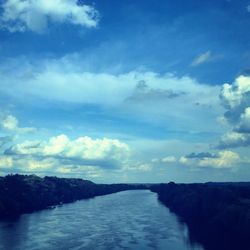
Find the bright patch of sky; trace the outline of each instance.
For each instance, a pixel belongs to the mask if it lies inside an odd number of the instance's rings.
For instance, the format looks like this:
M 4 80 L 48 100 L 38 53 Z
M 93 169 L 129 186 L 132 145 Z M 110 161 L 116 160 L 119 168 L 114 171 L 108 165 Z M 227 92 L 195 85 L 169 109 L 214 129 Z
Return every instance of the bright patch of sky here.
M 53 175 L 84 178 L 99 182 L 163 182 L 244 181 L 250 178 L 250 94 L 250 33 L 246 31 L 250 25 L 249 1 L 224 0 L 210 1 L 167 1 L 139 0 L 109 1 L 45 0 L 1 0 L 0 6 L 0 174 L 17 173 L 33 173 L 41 175 Z

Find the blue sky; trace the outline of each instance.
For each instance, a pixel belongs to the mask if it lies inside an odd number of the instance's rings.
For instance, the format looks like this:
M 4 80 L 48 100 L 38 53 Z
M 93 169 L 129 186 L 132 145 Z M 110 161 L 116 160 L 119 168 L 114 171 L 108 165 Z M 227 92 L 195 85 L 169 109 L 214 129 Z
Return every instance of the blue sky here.
M 150 0 L 120 1 L 32 0 L 0 0 L 0 174 L 15 173 L 33 173 L 41 175 L 53 175 L 84 178 L 99 182 L 159 182 L 170 181 L 183 182 L 232 181 L 249 180 L 250 146 L 250 35 L 248 31 L 250 24 L 250 2 L 231 0 L 207 1 L 154 1 Z

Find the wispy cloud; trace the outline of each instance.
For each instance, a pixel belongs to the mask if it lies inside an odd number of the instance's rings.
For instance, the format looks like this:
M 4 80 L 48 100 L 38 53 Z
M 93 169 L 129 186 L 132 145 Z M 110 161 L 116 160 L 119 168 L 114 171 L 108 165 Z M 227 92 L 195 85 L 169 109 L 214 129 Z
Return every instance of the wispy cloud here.
M 178 130 L 181 127 L 176 127 L 174 122 L 183 118 L 188 122 L 178 121 L 178 126 L 182 125 L 194 129 L 199 127 L 196 117 L 203 117 L 206 121 L 201 129 L 207 127 L 211 130 L 210 122 L 213 122 L 211 117 L 217 118 L 221 109 L 218 96 L 221 87 L 202 84 L 188 76 L 178 77 L 171 73 L 161 74 L 151 71 L 140 71 L 136 70 L 119 74 L 89 72 L 81 69 L 79 59 L 75 60 L 66 57 L 56 60 L 49 60 L 45 62 L 40 62 L 38 67 L 24 63 L 15 68 L 15 73 L 12 74 L 12 68 L 11 64 L 7 74 L 0 72 L 0 76 L 2 80 L 0 88 L 2 95 L 33 105 L 44 100 L 55 103 L 60 103 L 82 105 L 92 105 L 99 106 L 106 109 L 112 108 L 112 112 L 125 112 L 139 120 L 144 118 L 152 121 L 152 116 L 156 117 L 155 121 L 160 122 L 164 119 L 165 124 L 167 119 L 172 119 L 168 126 Z M 23 74 L 23 72 L 32 72 L 32 74 Z M 11 83 L 12 88 L 9 87 Z
M 247 11 L 250 12 L 250 3 L 247 7 Z
M 195 67 L 205 63 L 211 60 L 212 56 L 212 55 L 211 51 L 207 51 L 207 52 L 201 54 L 196 57 L 191 64 L 191 66 Z
M 175 163 L 177 160 L 175 156 L 166 156 L 163 158 L 154 158 L 150 161 L 153 163 Z

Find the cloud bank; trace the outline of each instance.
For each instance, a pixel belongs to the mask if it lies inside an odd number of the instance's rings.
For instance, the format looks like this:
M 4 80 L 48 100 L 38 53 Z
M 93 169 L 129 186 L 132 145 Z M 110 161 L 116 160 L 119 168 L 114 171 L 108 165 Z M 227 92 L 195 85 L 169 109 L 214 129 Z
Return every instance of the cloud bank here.
M 8 154 L 21 155 L 42 156 L 45 157 L 60 157 L 80 159 L 87 160 L 103 160 L 108 159 L 117 160 L 121 160 L 128 157 L 129 152 L 129 148 L 126 144 L 116 140 L 106 138 L 100 139 L 93 139 L 87 136 L 83 137 L 79 137 L 74 140 L 70 140 L 66 135 L 62 134 L 51 138 L 47 141 L 26 141 L 22 143 L 14 145 L 6 151 Z
M 118 140 L 106 138 L 98 139 L 93 139 L 89 137 L 79 137 L 73 140 L 64 134 L 52 137 L 47 140 L 27 140 L 19 143 L 15 142 L 12 142 L 12 146 L 5 148 L 0 156 L 0 163 L 1 171 L 8 173 L 13 171 L 17 171 L 23 173 L 31 173 L 33 172 L 43 174 L 75 174 L 89 177 L 91 178 L 100 177 L 104 171 L 117 171 L 125 166 L 129 160 L 131 150 L 128 145 Z

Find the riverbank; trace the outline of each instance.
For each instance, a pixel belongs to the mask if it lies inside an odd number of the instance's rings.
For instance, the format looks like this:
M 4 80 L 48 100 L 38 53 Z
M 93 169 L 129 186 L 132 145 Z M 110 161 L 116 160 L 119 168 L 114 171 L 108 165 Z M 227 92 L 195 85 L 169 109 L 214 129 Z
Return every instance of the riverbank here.
M 4 177 L 0 177 L 0 218 L 3 218 L 13 216 L 17 216 L 24 213 L 28 213 L 43 209 L 60 204 L 73 202 L 77 200 L 91 198 L 97 196 L 113 193 L 126 190 L 137 189 L 145 189 L 145 185 L 113 184 L 96 184 L 90 181 L 79 179 L 68 178 L 46 177 L 42 178 L 34 175 L 9 175 Z
M 248 250 L 250 245 L 250 183 L 218 183 L 196 184 L 180 184 L 171 183 L 167 184 L 162 184 L 151 187 L 151 191 L 156 192 L 160 201 L 168 207 L 169 209 L 180 217 L 182 221 L 186 223 L 189 229 L 190 240 L 202 244 L 206 250 L 239 250 L 237 249 Z

